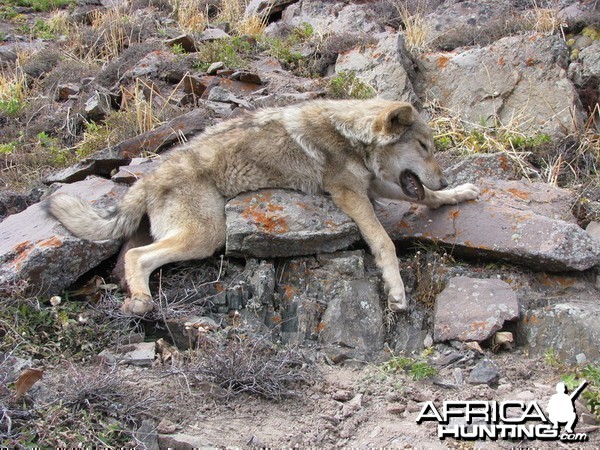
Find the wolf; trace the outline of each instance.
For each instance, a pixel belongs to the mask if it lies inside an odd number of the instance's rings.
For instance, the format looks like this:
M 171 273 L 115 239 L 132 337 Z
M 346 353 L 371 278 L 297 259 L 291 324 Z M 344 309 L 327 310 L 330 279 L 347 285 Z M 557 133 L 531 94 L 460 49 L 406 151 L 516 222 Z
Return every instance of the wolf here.
M 354 220 L 382 272 L 389 308 L 393 311 L 407 310 L 407 301 L 394 244 L 375 215 L 371 200 L 378 198 L 405 200 L 436 208 L 478 198 L 479 189 L 470 183 L 447 189 L 448 183 L 434 155 L 433 131 L 410 103 L 378 99 L 365 100 L 316 100 L 285 107 L 256 110 L 213 126 L 175 151 L 153 172 L 135 183 L 115 208 L 101 211 L 79 197 L 63 194 L 51 196 L 46 205 L 48 212 L 64 225 L 75 236 L 90 240 L 122 239 L 134 234 L 145 214 L 150 222 L 150 231 L 154 241 L 150 244 L 128 250 L 125 256 L 125 278 L 130 294 L 122 306 L 123 313 L 141 316 L 154 308 L 149 285 L 149 275 L 157 268 L 167 263 L 206 258 L 225 245 L 225 205 L 227 200 L 243 192 L 267 188 L 283 188 L 318 194 L 329 194 L 336 205 Z

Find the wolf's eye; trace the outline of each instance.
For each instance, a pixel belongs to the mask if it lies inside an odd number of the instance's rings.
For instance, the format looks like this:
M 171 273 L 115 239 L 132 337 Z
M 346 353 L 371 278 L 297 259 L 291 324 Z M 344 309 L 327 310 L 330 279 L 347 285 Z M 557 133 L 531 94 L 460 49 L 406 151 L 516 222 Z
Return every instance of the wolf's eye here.
M 419 141 L 419 143 L 423 151 L 428 152 L 428 147 L 421 141 Z

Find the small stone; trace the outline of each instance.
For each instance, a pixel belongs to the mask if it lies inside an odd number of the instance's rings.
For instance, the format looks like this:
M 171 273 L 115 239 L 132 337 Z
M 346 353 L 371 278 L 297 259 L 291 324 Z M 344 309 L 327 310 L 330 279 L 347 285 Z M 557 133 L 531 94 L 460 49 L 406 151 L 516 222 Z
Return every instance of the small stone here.
M 219 61 L 211 64 L 208 68 L 206 72 L 208 75 L 212 75 L 216 74 L 218 70 L 223 68 L 225 66 L 224 62 L 220 61 Z
M 464 379 L 463 374 L 461 369 L 457 367 L 453 371 L 454 378 L 457 385 L 460 385 L 464 383 Z
M 468 378 L 467 383 L 475 385 L 484 384 L 491 385 L 497 383 L 500 377 L 500 374 L 498 369 L 493 362 L 488 359 L 484 359 L 476 365 L 472 370 Z
M 352 394 L 350 391 L 346 390 L 338 390 L 332 394 L 332 399 L 338 401 L 344 402 L 348 401 L 352 399 Z
M 585 354 L 584 353 L 580 353 L 575 356 L 577 365 L 583 365 L 587 363 L 587 358 Z
M 111 99 L 109 94 L 96 91 L 85 103 L 84 109 L 88 118 L 95 121 L 99 121 L 104 119 L 112 110 L 111 103 Z
M 532 392 L 528 390 L 526 390 L 520 392 L 516 394 L 516 398 L 520 400 L 526 401 L 530 401 L 536 399 L 536 395 Z
M 393 404 L 389 404 L 386 408 L 387 412 L 391 414 L 399 415 L 403 414 L 406 410 L 406 405 L 399 403 L 391 403 Z
M 57 90 L 57 101 L 66 101 L 73 97 L 77 96 L 79 93 L 81 88 L 78 84 L 72 83 L 62 84 L 58 85 Z
M 182 47 L 187 53 L 192 53 L 197 51 L 195 40 L 193 36 L 185 34 L 181 35 L 171 39 L 165 40 L 165 44 L 171 47 L 177 45 Z
M 354 398 L 343 405 L 342 410 L 342 417 L 346 418 L 351 416 L 362 409 L 362 402 L 363 394 L 357 394 Z

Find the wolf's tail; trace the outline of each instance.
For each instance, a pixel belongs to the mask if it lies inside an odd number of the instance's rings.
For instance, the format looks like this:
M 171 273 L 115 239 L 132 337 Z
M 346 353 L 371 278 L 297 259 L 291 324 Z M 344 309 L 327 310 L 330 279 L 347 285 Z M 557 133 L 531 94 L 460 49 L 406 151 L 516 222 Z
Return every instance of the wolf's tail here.
M 71 233 L 80 238 L 92 240 L 120 239 L 132 235 L 138 228 L 141 220 L 147 210 L 146 193 L 142 183 L 138 181 L 125 195 L 117 207 L 104 210 L 97 208 L 81 198 L 65 194 L 60 194 L 52 196 L 45 205 L 48 212 L 64 225 Z

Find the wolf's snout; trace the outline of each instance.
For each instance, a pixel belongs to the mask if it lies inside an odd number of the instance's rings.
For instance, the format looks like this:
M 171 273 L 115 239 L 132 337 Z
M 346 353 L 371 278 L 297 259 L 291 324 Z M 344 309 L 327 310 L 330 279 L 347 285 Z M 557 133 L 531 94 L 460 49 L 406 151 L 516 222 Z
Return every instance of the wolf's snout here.
M 444 177 L 442 177 L 440 181 L 440 189 L 444 189 L 448 187 L 449 184 L 447 179 Z

